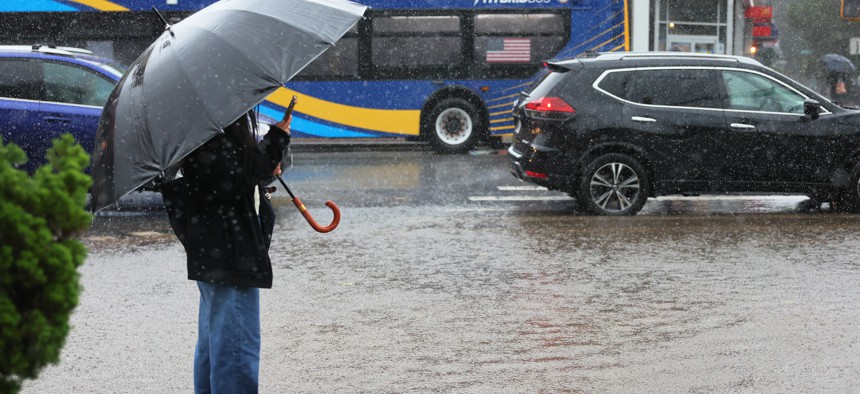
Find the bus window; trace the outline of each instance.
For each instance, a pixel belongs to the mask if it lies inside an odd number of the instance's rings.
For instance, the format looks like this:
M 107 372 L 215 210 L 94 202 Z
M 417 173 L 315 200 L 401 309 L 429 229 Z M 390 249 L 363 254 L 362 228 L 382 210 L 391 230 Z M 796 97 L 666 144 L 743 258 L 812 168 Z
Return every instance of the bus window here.
M 295 77 L 299 80 L 312 79 L 318 79 L 359 78 L 359 52 L 358 25 L 355 25 L 332 47 L 312 62 Z
M 528 64 L 551 59 L 559 50 L 564 45 L 565 41 L 563 37 L 484 37 L 475 37 L 475 61 L 485 67 L 490 67 L 498 65 L 524 63 Z M 535 69 L 530 69 L 533 74 Z
M 555 14 L 480 14 L 475 16 L 475 33 L 479 35 L 482 34 L 538 34 L 545 33 L 550 34 L 563 35 L 565 31 L 564 24 L 564 20 L 561 15 Z
M 359 74 L 358 47 L 358 39 L 354 37 L 346 37 L 340 39 L 335 46 L 325 52 L 299 73 L 297 77 L 301 79 L 329 78 L 347 77 L 358 78 Z
M 375 67 L 394 68 L 449 67 L 462 63 L 462 40 L 460 36 L 460 18 L 456 16 L 392 16 L 374 18 L 372 22 L 373 36 L 371 40 L 371 62 Z
M 474 27 L 475 35 L 474 46 L 475 62 L 485 68 L 503 65 L 530 64 L 552 58 L 565 44 L 567 40 L 564 16 L 558 14 L 530 13 L 523 14 L 481 14 L 475 15 Z M 522 71 L 527 74 L 534 72 L 532 68 Z
M 392 17 L 378 17 L 373 20 L 373 29 L 375 34 L 396 33 L 420 34 L 423 33 L 452 33 L 459 34 L 460 30 L 460 18 L 456 16 L 394 16 Z
M 373 39 L 372 46 L 372 62 L 375 66 L 417 68 L 423 66 L 449 66 L 461 63 L 462 43 L 460 39 L 455 37 L 381 37 Z

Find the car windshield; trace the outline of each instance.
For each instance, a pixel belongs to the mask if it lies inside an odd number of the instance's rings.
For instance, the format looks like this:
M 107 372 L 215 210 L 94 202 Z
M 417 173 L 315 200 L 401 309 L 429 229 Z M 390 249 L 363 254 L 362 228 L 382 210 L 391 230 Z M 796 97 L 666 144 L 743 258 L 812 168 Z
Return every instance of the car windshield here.
M 128 67 L 121 62 L 113 59 L 92 55 L 76 55 L 75 58 L 82 60 L 87 61 L 110 73 L 118 78 L 124 74 Z
M 103 68 L 115 75 L 115 76 L 120 77 L 124 74 L 128 67 L 118 62 L 111 62 L 113 63 L 105 64 L 104 63 Z

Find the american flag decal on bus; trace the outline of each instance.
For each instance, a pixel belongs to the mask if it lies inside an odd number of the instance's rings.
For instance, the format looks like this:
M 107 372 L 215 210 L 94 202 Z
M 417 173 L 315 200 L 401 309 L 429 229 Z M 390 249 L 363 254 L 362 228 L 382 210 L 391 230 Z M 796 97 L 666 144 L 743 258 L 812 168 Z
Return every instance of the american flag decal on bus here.
M 530 38 L 491 38 L 488 42 L 488 46 L 486 54 L 486 61 L 489 63 L 526 63 L 531 61 L 530 42 Z

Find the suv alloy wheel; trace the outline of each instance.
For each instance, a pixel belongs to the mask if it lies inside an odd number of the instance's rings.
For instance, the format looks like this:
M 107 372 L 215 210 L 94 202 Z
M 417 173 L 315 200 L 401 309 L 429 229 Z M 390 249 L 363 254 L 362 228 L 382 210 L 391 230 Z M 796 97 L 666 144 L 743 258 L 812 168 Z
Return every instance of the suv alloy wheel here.
M 594 214 L 612 216 L 634 215 L 643 207 L 648 197 L 649 183 L 644 167 L 636 160 L 625 154 L 611 153 L 599 157 L 588 164 L 581 178 L 579 200 L 585 209 Z

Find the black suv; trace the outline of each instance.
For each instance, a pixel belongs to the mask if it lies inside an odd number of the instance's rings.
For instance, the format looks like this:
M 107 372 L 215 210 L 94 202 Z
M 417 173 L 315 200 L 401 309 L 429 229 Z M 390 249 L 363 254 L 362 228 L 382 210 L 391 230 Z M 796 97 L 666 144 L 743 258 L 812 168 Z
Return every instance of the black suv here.
M 570 194 L 589 212 L 602 215 L 631 215 L 638 212 L 649 197 L 672 194 L 723 194 L 728 193 L 807 194 L 815 201 L 831 201 L 834 207 L 853 208 L 860 206 L 860 111 L 842 108 L 804 86 L 746 57 L 676 53 L 624 53 L 606 53 L 590 58 L 569 60 L 548 64 L 541 79 L 513 104 L 517 127 L 509 154 L 512 173 L 521 180 Z

